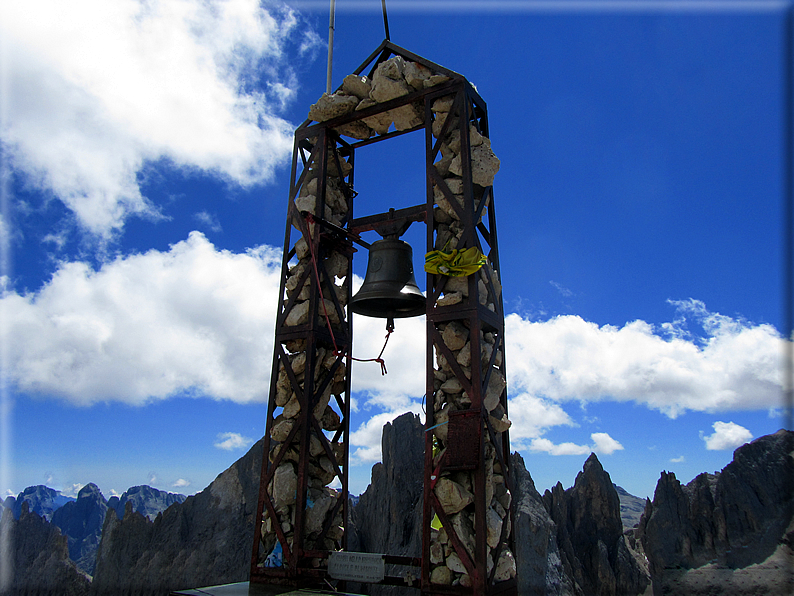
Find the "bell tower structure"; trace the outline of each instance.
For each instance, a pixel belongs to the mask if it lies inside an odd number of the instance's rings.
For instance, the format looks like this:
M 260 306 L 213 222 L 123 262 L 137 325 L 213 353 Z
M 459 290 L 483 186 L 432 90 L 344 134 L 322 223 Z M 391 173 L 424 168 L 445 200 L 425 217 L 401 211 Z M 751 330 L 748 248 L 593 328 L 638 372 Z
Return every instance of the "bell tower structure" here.
M 514 511 L 507 408 L 504 326 L 493 180 L 500 163 L 491 150 L 486 104 L 466 78 L 385 40 L 334 94 L 324 94 L 295 133 L 280 291 L 250 581 L 314 587 L 347 580 L 410 585 L 425 594 L 516 594 L 513 536 Z M 359 574 L 350 571 L 353 559 L 347 556 L 348 484 L 353 323 L 351 311 L 387 318 L 426 314 L 426 402 L 422 554 L 417 558 L 393 557 L 387 553 L 362 556 Z M 355 251 L 376 246 L 363 241 L 359 234 L 372 229 L 393 242 L 413 223 L 426 223 L 427 278 L 424 306 L 413 291 L 409 307 L 380 305 L 371 293 L 355 307 L 351 289 L 352 261 Z M 367 216 L 367 198 L 354 191 L 355 153 L 371 144 L 418 131 L 424 131 L 426 197 L 418 204 Z M 377 561 L 419 567 L 414 574 L 390 577 L 377 569 Z

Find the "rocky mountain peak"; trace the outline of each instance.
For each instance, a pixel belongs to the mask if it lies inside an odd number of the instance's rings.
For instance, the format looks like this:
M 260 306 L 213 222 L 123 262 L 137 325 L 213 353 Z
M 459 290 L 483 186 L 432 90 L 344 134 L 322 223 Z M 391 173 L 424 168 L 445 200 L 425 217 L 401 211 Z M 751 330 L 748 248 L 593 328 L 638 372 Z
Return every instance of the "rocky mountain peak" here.
M 112 508 L 105 521 L 92 587 L 93 595 L 144 594 L 166 594 L 173 590 L 244 581 L 248 579 L 262 460 L 263 441 L 259 440 L 247 453 L 221 474 L 204 490 L 169 507 L 152 521 L 138 511 L 133 511 L 133 499 L 125 500 L 122 520 Z
M 97 548 L 101 537 L 103 524 L 108 507 L 107 502 L 97 485 L 93 483 L 89 483 L 80 490 L 76 501 L 67 503 L 53 513 L 52 523 L 60 528 L 63 533 L 68 536 L 69 555 L 72 560 L 76 562 L 78 567 L 89 574 L 93 574 Z
M 77 498 L 79 500 L 84 499 L 105 500 L 99 488 L 96 484 L 92 483 L 88 483 L 83 487 L 79 490 Z
M 788 593 L 786 586 L 775 583 L 781 576 L 780 562 L 791 555 L 790 545 L 794 538 L 791 525 L 794 509 L 794 432 L 782 430 L 739 447 L 734 453 L 734 459 L 718 474 L 700 474 L 684 487 L 672 473 L 663 472 L 658 482 L 652 503 L 646 507 L 637 531 L 649 561 L 655 589 L 662 593 L 688 593 L 696 586 L 722 594 L 759 593 Z
M 27 487 L 15 497 L 8 497 L 3 503 L 4 506 L 12 511 L 15 519 L 19 519 L 23 502 L 29 503 L 29 509 L 49 521 L 52 517 L 53 512 L 68 502 L 73 502 L 75 498 L 62 495 L 60 491 L 55 490 L 44 485 L 37 485 Z
M 649 583 L 648 577 L 639 564 L 624 536 L 619 497 L 614 485 L 595 454 L 591 454 L 586 461 L 573 486 L 565 491 L 559 482 L 552 490 L 545 493 L 543 500 L 557 528 L 557 541 L 565 573 L 584 594 L 636 594 L 642 592 Z
M 10 553 L 11 568 L 13 572 L 9 578 L 11 583 L 2 594 L 60 594 L 64 596 L 87 596 L 90 589 L 90 578 L 76 567 L 69 557 L 67 538 L 61 535 L 59 528 L 49 522 L 31 509 L 29 501 L 21 500 L 19 518 L 15 519 L 10 510 L 5 510 L 0 521 L 0 533 L 7 538 L 14 548 Z
M 108 500 L 108 506 L 115 511 L 119 519 L 123 519 L 126 509 L 126 504 L 130 503 L 133 511 L 138 512 L 153 521 L 159 514 L 175 503 L 183 503 L 187 497 L 182 494 L 172 493 L 154 488 L 148 485 L 139 485 L 127 489 L 120 497 L 114 496 Z
M 598 473 L 603 472 L 603 468 L 595 453 L 591 452 L 583 466 L 583 473 L 587 473 L 589 469 L 595 467 Z
M 348 545 L 350 550 L 417 557 L 421 555 L 422 528 L 424 429 L 418 416 L 407 412 L 384 426 L 382 437 L 382 463 L 375 464 L 372 469 L 372 482 L 360 498 L 351 517 L 351 532 Z M 379 593 L 388 589 L 373 587 L 373 593 Z

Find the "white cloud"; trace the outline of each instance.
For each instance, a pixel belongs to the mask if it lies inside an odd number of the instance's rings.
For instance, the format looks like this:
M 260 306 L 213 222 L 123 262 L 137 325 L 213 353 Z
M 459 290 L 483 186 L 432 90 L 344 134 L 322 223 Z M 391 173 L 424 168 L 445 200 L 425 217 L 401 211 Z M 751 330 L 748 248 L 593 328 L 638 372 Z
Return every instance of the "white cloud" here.
M 539 451 L 546 452 L 552 455 L 581 455 L 590 453 L 590 447 L 585 445 L 579 445 L 569 442 L 559 444 L 555 444 L 548 439 L 542 438 L 536 438 L 531 441 L 529 449 L 532 451 Z
M 290 155 L 292 126 L 277 114 L 294 94 L 297 81 L 289 67 L 290 62 L 319 46 L 316 34 L 299 32 L 297 15 L 285 6 L 265 8 L 258 0 L 154 0 L 146 3 L 135 0 L 77 0 L 66 3 L 53 0 L 6 1 L 0 26 L 6 52 L 6 121 L 2 136 L 13 170 L 24 174 L 27 182 L 40 190 L 51 191 L 73 211 L 82 227 L 106 239 L 131 215 L 158 217 L 158 207 L 142 195 L 138 178 L 148 163 L 163 159 L 178 167 L 212 173 L 233 184 L 248 185 L 271 179 L 275 167 Z M 300 44 L 300 50 L 291 51 L 291 44 Z
M 550 428 L 556 426 L 578 426 L 558 403 L 527 393 L 514 394 L 509 391 L 513 388 L 508 388 L 509 401 L 508 405 L 509 417 L 513 424 L 510 430 L 511 446 L 517 449 L 533 448 L 534 441 Z
M 69 485 L 59 492 L 64 496 L 77 498 L 79 491 L 86 485 L 81 483 L 74 483 L 70 487 Z
M 210 231 L 218 233 L 222 231 L 222 227 L 216 215 L 208 213 L 207 211 L 202 211 L 194 214 L 194 219 L 200 223 L 206 226 Z
M 604 455 L 609 455 L 618 450 L 623 450 L 624 448 L 621 444 L 606 433 L 591 433 L 592 445 L 580 445 L 570 442 L 555 444 L 548 439 L 542 438 L 533 438 L 528 446 L 531 451 L 537 451 L 546 452 L 552 455 L 583 455 L 593 452 Z
M 706 450 L 725 450 L 734 449 L 752 440 L 753 436 L 749 430 L 739 425 L 732 422 L 727 422 L 717 421 L 712 426 L 714 433 L 707 436 L 701 431 L 700 435 L 706 445 Z
M 156 473 L 152 472 L 151 471 L 148 475 L 148 484 L 150 485 L 154 485 L 158 480 Z
M 174 488 L 183 488 L 187 487 L 191 485 L 191 481 L 187 480 L 181 478 L 177 480 L 172 484 L 173 489 Z
M 7 323 L 2 328 L 8 348 L 8 374 L 21 391 L 59 396 L 80 406 L 109 400 L 140 404 L 182 392 L 241 402 L 266 401 L 281 260 L 277 250 L 263 247 L 240 254 L 217 250 L 202 234 L 193 231 L 187 240 L 177 243 L 168 252 L 151 251 L 114 260 L 95 272 L 82 262 L 64 263 L 49 282 L 33 295 L 6 292 L 1 300 Z
M 9 378 L 21 392 L 57 396 L 81 406 L 109 400 L 140 404 L 184 393 L 245 403 L 266 401 L 281 262 L 279 249 L 263 246 L 238 254 L 216 249 L 201 233 L 195 232 L 169 249 L 117 258 L 95 271 L 83 262 L 63 262 L 50 281 L 35 293 L 21 295 L 7 288 L 0 301 L 4 314 Z M 707 312 L 700 302 L 686 302 L 706 330 L 705 339 L 686 339 L 638 320 L 619 327 L 596 325 L 577 316 L 563 316 L 535 323 L 512 313 L 506 318 L 509 410 L 513 446 L 522 449 L 613 452 L 619 445 L 593 435 L 593 446 L 569 445 L 557 446 L 535 441 L 554 426 L 577 426 L 563 408 L 565 401 L 635 401 L 674 417 L 685 411 L 765 410 L 779 406 L 782 339 L 770 325 L 754 325 Z M 353 410 L 375 418 L 361 425 L 351 438 L 354 459 L 373 461 L 380 458 L 380 431 L 383 423 L 407 411 L 421 412 L 420 401 L 425 389 L 425 321 L 421 318 L 399 319 L 383 355 L 389 373 L 383 376 L 377 363 L 353 362 Z M 385 320 L 355 316 L 354 357 L 375 358 L 385 339 Z M 680 320 L 670 326 L 681 330 Z
M 657 334 L 653 326 L 643 321 L 633 321 L 621 327 L 606 325 L 600 327 L 577 316 L 560 316 L 546 321 L 531 322 L 513 313 L 506 318 L 509 388 L 513 395 L 525 393 L 534 397 L 557 402 L 572 400 L 584 402 L 606 400 L 633 401 L 661 411 L 673 418 L 686 410 L 717 411 L 767 409 L 779 405 L 781 398 L 783 339 L 771 325 L 755 325 L 706 311 L 701 302 L 689 300 L 690 316 L 696 317 L 705 330 L 706 338 L 689 340 L 666 332 L 671 328 L 681 329 L 673 323 L 663 330 L 669 337 L 664 338 Z
M 183 392 L 244 403 L 267 400 L 281 262 L 280 250 L 264 246 L 238 254 L 218 249 L 199 232 L 192 232 L 187 239 L 174 245 L 167 251 L 153 251 L 119 258 L 102 266 L 97 272 L 83 262 L 64 262 L 50 281 L 35 293 L 23 295 L 7 290 L 0 300 L 7 322 L 2 329 L 8 346 L 8 374 L 20 391 L 58 396 L 81 406 L 109 400 L 139 405 Z M 400 413 L 416 409 L 424 392 L 425 318 L 398 319 L 383 356 L 389 373 L 385 376 L 376 362 L 353 362 L 353 389 L 359 396 L 355 408 L 375 408 Z M 354 357 L 375 358 L 383 348 L 386 320 L 355 316 Z
M 548 283 L 553 286 L 563 297 L 568 298 L 573 296 L 573 292 L 567 288 L 555 281 L 552 280 Z
M 246 437 L 238 433 L 229 432 L 218 433 L 217 437 L 218 441 L 214 443 L 214 446 L 219 449 L 230 451 L 238 449 L 244 449 L 250 446 L 254 442 L 253 439 Z
M 619 450 L 623 450 L 624 448 L 621 444 L 606 433 L 594 433 L 590 435 L 593 442 L 593 451 L 600 454 L 609 455 Z
M 671 458 L 670 461 L 670 463 L 683 463 L 685 460 L 685 456 L 681 455 L 681 456 L 675 458 Z

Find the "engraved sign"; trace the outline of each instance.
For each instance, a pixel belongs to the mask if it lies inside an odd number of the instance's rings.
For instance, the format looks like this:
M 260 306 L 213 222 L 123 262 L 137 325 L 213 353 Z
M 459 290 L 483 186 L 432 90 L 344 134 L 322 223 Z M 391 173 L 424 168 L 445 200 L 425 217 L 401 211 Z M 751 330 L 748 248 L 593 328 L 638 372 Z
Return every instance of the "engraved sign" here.
M 384 580 L 385 570 L 383 554 L 378 554 L 351 552 L 339 552 L 333 551 L 329 554 L 328 571 L 329 575 L 335 579 L 356 581 L 366 583 L 376 583 Z
M 471 470 L 476 469 L 479 460 L 480 434 L 482 424 L 480 412 L 468 410 L 449 412 L 449 426 L 447 443 L 446 468 L 450 470 Z

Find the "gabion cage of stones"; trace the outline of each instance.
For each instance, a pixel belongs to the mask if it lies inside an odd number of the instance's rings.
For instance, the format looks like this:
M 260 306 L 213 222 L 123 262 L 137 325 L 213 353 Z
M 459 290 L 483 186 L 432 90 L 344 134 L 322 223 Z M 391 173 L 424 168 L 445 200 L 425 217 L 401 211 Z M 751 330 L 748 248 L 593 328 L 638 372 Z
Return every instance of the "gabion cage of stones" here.
M 297 330 L 289 339 L 277 341 L 267 427 L 269 435 L 266 502 L 262 516 L 258 568 L 270 566 L 268 559 L 280 542 L 287 560 L 296 544 L 295 527 L 303 525 L 302 547 L 304 551 L 340 550 L 343 546 L 346 485 L 348 405 L 350 387 L 349 358 L 336 352 L 324 329 L 330 324 L 338 347 L 350 346 L 347 304 L 351 296 L 350 279 L 352 252 L 344 243 L 318 242 L 320 226 L 304 216 L 309 213 L 342 228 L 352 221 L 352 152 L 340 151 L 340 138 L 324 134 L 301 140 L 303 172 L 293 175 L 286 241 L 282 304 L 277 328 Z M 509 547 L 511 496 L 505 477 L 502 435 L 511 426 L 506 414 L 503 338 L 499 332 L 482 330 L 472 339 L 468 318 L 436 323 L 432 399 L 429 393 L 428 424 L 433 423 L 433 467 L 440 470 L 433 492 L 445 523 L 440 530 L 430 530 L 430 582 L 436 584 L 471 586 L 476 526 L 487 528 L 487 571 L 496 582 L 515 577 L 515 563 Z M 474 118 L 469 127 L 470 166 L 461 148 L 460 105 L 452 93 L 431 101 L 432 136 L 442 142 L 435 168 L 432 242 L 435 249 L 445 250 L 474 245 L 466 230 L 488 218 L 489 190 L 500 166 L 488 139 Z M 348 75 L 337 92 L 323 95 L 309 110 L 309 121 L 323 122 L 446 83 L 450 78 L 396 55 L 378 65 L 370 76 Z M 449 413 L 470 409 L 472 402 L 464 387 L 475 366 L 481 379 L 487 379 L 487 389 L 482 392 L 484 415 L 486 523 L 475 523 L 474 472 L 444 470 Z M 495 264 L 489 262 L 472 277 L 447 277 L 434 306 L 443 307 L 475 302 L 501 315 L 501 288 Z M 336 134 L 360 140 L 425 125 L 425 101 L 416 101 L 335 127 Z M 474 212 L 467 217 L 464 211 L 464 178 L 471 174 L 474 192 Z M 301 450 L 308 449 L 305 471 L 306 499 L 300 494 Z M 325 151 L 325 193 L 321 192 L 320 161 Z M 310 329 L 317 335 L 309 342 L 298 331 Z M 323 557 L 314 557 L 313 566 L 325 566 Z M 307 403 L 312 416 L 300 416 Z M 342 491 L 329 487 L 336 481 L 342 484 Z M 310 312 L 317 312 L 317 320 L 310 322 Z M 472 346 L 479 351 L 479 358 L 472 355 Z M 312 299 L 321 305 L 312 311 Z M 320 275 L 319 292 L 314 276 Z
M 460 547 L 464 549 L 472 566 L 476 560 L 475 545 L 475 473 L 471 471 L 445 471 L 444 463 L 448 440 L 450 413 L 468 410 L 473 405 L 461 377 L 471 381 L 473 367 L 479 367 L 479 378 L 487 382 L 481 405 L 488 413 L 483 428 L 485 460 L 485 526 L 487 533 L 486 573 L 496 583 L 516 576 L 515 560 L 507 542 L 511 531 L 510 513 L 512 496 L 505 480 L 502 435 L 511 425 L 506 414 L 503 339 L 498 332 L 478 330 L 476 339 L 471 337 L 470 319 L 460 319 L 435 324 L 437 339 L 434 343 L 435 362 L 433 386 L 433 469 L 440 470 L 435 482 L 434 493 L 447 521 L 439 530 L 431 530 L 430 561 L 431 565 L 430 582 L 436 584 L 472 586 L 469 569 L 461 558 Z M 460 114 L 454 108 L 455 96 L 437 98 L 432 105 L 434 138 L 442 140 L 440 155 L 434 166 L 441 180 L 433 184 L 435 205 L 434 216 L 435 249 L 448 251 L 462 246 L 467 226 L 463 192 L 463 159 L 458 118 Z M 442 307 L 475 300 L 490 311 L 501 310 L 501 287 L 498 274 L 490 260 L 474 276 L 476 283 L 470 284 L 470 277 L 446 277 L 436 305 Z M 469 138 L 474 207 L 472 227 L 481 224 L 487 213 L 491 187 L 499 166 L 488 139 L 479 129 L 476 121 L 469 124 Z M 473 344 L 479 347 L 479 358 L 472 351 Z M 451 539 L 450 525 L 457 539 Z M 474 287 L 477 295 L 469 296 Z
M 341 550 L 344 533 L 343 517 L 345 510 L 342 491 L 328 485 L 347 481 L 343 471 L 347 461 L 346 419 L 348 412 L 346 399 L 349 392 L 346 354 L 335 352 L 334 343 L 327 337 L 310 342 L 303 337 L 315 327 L 325 328 L 329 324 L 343 346 L 349 342 L 344 325 L 347 317 L 345 310 L 350 294 L 350 255 L 344 247 L 322 242 L 309 243 L 321 232 L 319 225 L 306 219 L 303 214 L 310 213 L 340 226 L 350 217 L 350 192 L 346 179 L 353 167 L 340 157 L 328 161 L 325 200 L 318 199 L 318 168 L 320 149 L 315 138 L 288 216 L 298 239 L 287 250 L 287 269 L 279 321 L 288 336 L 293 328 L 296 336 L 277 343 L 277 367 L 270 401 L 268 426 L 270 472 L 267 486 L 270 503 L 263 512 L 258 563 L 259 567 L 276 566 L 276 561 L 267 561 L 278 540 L 287 560 L 295 544 L 295 527 L 302 524 L 303 530 L 301 549 L 305 551 Z M 312 294 L 318 275 L 321 289 L 313 299 L 322 302 L 314 325 L 309 319 Z M 299 484 L 301 453 L 306 457 L 305 503 Z M 314 556 L 311 564 L 322 567 L 325 559 Z M 311 416 L 301 416 L 304 406 L 311 410 Z M 302 520 L 297 522 L 300 507 Z

